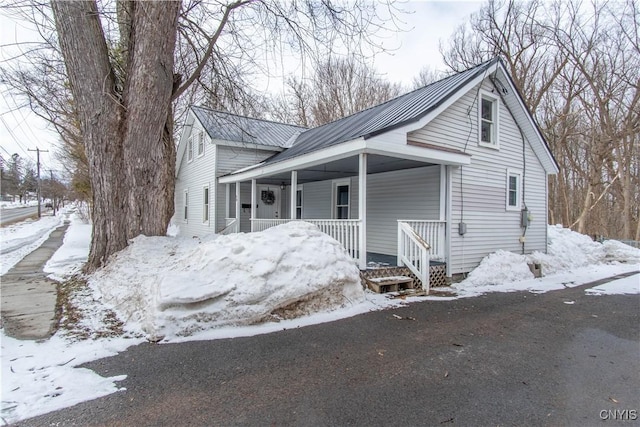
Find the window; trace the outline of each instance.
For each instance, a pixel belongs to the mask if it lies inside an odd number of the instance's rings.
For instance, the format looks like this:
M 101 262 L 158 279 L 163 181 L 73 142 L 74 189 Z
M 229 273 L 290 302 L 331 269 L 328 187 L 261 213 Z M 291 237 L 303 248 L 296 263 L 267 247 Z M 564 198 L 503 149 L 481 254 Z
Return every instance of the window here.
M 184 191 L 183 200 L 184 209 L 183 214 L 183 219 L 186 223 L 188 219 L 188 190 L 186 190 Z
M 298 187 L 296 193 L 296 219 L 302 219 L 302 202 L 303 204 L 302 188 Z
M 506 210 L 520 210 L 521 192 L 521 174 L 518 172 L 510 170 L 507 170 L 506 195 Z
M 188 161 L 192 161 L 193 159 L 193 136 L 194 135 L 190 136 L 187 143 Z
M 203 222 L 208 222 L 209 220 L 209 187 L 204 187 L 203 192 Z
M 349 219 L 349 201 L 350 197 L 349 192 L 349 180 L 344 181 L 338 181 L 334 182 L 334 187 L 333 196 L 334 202 L 333 217 L 336 219 Z
M 198 157 L 204 155 L 204 132 L 199 132 L 197 135 L 197 149 Z
M 480 145 L 496 148 L 498 147 L 498 99 L 487 94 L 481 94 L 480 99 L 479 128 L 479 141 Z

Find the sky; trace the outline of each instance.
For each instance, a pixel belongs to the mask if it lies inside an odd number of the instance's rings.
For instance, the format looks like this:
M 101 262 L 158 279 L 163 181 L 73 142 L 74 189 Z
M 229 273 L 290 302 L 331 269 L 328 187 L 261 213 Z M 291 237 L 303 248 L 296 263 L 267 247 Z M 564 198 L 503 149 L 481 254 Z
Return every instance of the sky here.
M 403 31 L 384 35 L 384 46 L 390 50 L 376 55 L 374 62 L 375 68 L 390 81 L 403 83 L 408 85 L 424 66 L 439 70 L 445 70 L 439 51 L 439 41 L 446 42 L 457 27 L 467 21 L 472 13 L 478 10 L 483 3 L 476 1 L 409 1 L 399 6 L 408 13 L 401 15 L 399 26 Z M 21 103 L 20 99 L 11 94 L 0 84 L 0 154 L 3 159 L 9 159 L 14 152 L 36 165 L 36 153 L 28 150 L 49 150 L 40 155 L 43 170 L 53 169 L 59 172 L 62 168 L 54 156 L 58 139 L 57 135 L 48 128 L 48 124 L 31 112 L 28 107 L 18 107 Z M 0 66 L 10 65 L 15 60 L 16 44 L 31 41 L 38 37 L 27 23 L 17 21 L 4 15 L 0 8 Z M 276 84 L 269 87 L 282 88 Z

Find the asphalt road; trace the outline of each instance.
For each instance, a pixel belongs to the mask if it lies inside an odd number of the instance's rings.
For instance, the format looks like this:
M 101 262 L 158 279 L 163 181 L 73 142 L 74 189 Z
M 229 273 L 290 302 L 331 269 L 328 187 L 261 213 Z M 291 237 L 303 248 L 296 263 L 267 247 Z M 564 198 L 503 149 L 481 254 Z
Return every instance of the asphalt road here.
M 638 425 L 640 405 L 640 296 L 586 296 L 582 287 L 542 294 L 522 293 L 496 294 L 447 302 L 426 301 L 403 308 L 365 314 L 345 320 L 254 337 L 164 345 L 142 344 L 116 356 L 85 365 L 105 376 L 127 374 L 127 379 L 120 384 L 127 390 L 26 421 L 19 425 L 39 426 L 94 425 L 124 426 L 293 425 L 439 426 L 572 425 Z M 637 420 L 615 421 L 612 416 L 632 418 L 635 410 Z
M 18 221 L 37 216 L 37 206 L 30 206 L 26 207 L 23 207 L 11 209 L 0 209 L 0 226 L 4 226 Z M 45 212 L 46 210 L 43 205 L 42 212 Z

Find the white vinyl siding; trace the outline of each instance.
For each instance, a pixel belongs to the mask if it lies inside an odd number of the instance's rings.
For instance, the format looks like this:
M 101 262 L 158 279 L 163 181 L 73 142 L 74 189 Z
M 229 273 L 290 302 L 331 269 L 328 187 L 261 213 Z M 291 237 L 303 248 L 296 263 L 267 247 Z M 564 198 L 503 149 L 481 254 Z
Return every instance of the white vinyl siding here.
M 175 186 L 175 207 L 176 217 L 182 219 L 176 222 L 179 226 L 181 235 L 192 236 L 200 236 L 214 231 L 212 219 L 214 214 L 211 204 L 215 199 L 216 193 L 214 183 L 214 172 L 216 151 L 211 144 L 210 149 L 206 149 L 202 157 L 193 161 L 188 161 L 189 151 L 188 147 L 177 152 L 183 156 L 175 161 L 180 167 Z M 205 146 L 210 142 L 208 137 L 198 122 L 194 121 L 190 128 L 192 134 L 184 136 L 186 142 L 199 139 L 198 135 L 203 135 Z M 181 195 L 187 189 L 189 193 L 188 221 L 183 221 L 183 201 Z M 209 193 L 209 220 L 204 220 L 204 211 L 205 187 Z
M 367 200 L 368 204 L 367 219 L 367 248 L 368 252 L 397 255 L 397 220 L 439 220 L 439 214 L 440 170 L 439 166 L 427 167 L 367 175 Z
M 275 151 L 250 148 L 233 147 L 217 145 L 217 154 L 216 177 L 222 176 L 251 165 L 259 163 L 274 155 Z M 226 205 L 226 188 L 225 184 L 217 184 L 216 211 L 216 231 L 220 231 L 225 227 Z M 241 210 L 241 227 L 242 231 L 250 231 L 250 208 L 245 208 Z M 251 195 L 250 188 L 250 182 L 246 182 L 241 184 L 241 203 L 250 204 Z M 235 185 L 232 184 L 230 191 L 231 200 L 230 213 L 231 217 L 235 219 Z
M 524 201 L 533 219 L 526 234 L 525 252 L 546 251 L 546 174 L 528 142 L 525 144 L 526 170 L 524 161 L 521 135 L 504 103 L 500 102 L 498 111 L 500 150 L 489 150 L 478 144 L 469 144 L 469 135 L 478 135 L 478 124 L 479 118 L 477 88 L 473 88 L 422 129 L 412 132 L 407 136 L 410 140 L 443 146 L 459 150 L 464 150 L 473 157 L 469 166 L 452 168 L 452 191 L 451 270 L 452 274 L 467 272 L 476 267 L 483 257 L 499 249 L 520 253 L 522 248 L 519 238 L 522 234 L 519 209 L 505 210 L 506 185 L 505 166 L 522 172 L 523 181 Z M 457 224 L 462 220 L 467 224 L 467 233 L 461 237 L 457 231 Z M 483 84 L 483 90 L 489 94 L 493 88 L 488 78 Z

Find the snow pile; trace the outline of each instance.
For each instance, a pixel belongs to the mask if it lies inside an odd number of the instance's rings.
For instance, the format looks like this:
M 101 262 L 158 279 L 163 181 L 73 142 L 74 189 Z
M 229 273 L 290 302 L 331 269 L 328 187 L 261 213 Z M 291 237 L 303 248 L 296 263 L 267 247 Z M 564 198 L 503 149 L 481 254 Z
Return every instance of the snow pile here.
M 640 250 L 614 240 L 608 240 L 603 243 L 595 242 L 589 237 L 558 225 L 548 227 L 548 254 L 536 252 L 528 257 L 530 262 L 541 263 L 544 274 L 550 274 L 576 268 L 599 264 L 622 263 L 635 264 L 640 263 Z
M 465 280 L 452 287 L 462 290 L 471 288 L 488 287 L 529 280 L 534 278 L 527 264 L 540 263 L 544 275 L 557 274 L 588 266 L 623 263 L 632 265 L 640 264 L 640 250 L 614 240 L 608 240 L 603 243 L 595 242 L 585 235 L 575 232 L 560 225 L 548 226 L 548 253 L 535 252 L 528 255 L 522 255 L 500 250 L 485 257 L 477 268 L 473 270 Z
M 463 282 L 465 287 L 484 286 L 489 285 L 498 284 L 534 278 L 527 264 L 527 256 L 515 254 L 507 251 L 499 250 L 484 258 L 478 267 L 475 268 Z
M 602 284 L 590 289 L 588 289 L 584 292 L 591 295 L 618 295 L 625 294 L 627 295 L 640 294 L 640 281 L 637 275 L 626 277 Z
M 153 339 L 190 335 L 201 330 L 228 325 L 246 325 L 332 310 L 361 302 L 364 298 L 357 267 L 339 243 L 310 223 L 290 222 L 258 233 L 211 236 L 199 240 L 176 237 L 136 237 L 130 246 L 110 259 L 106 267 L 92 276 L 90 283 L 105 303 L 111 305 L 129 327 L 138 328 Z

